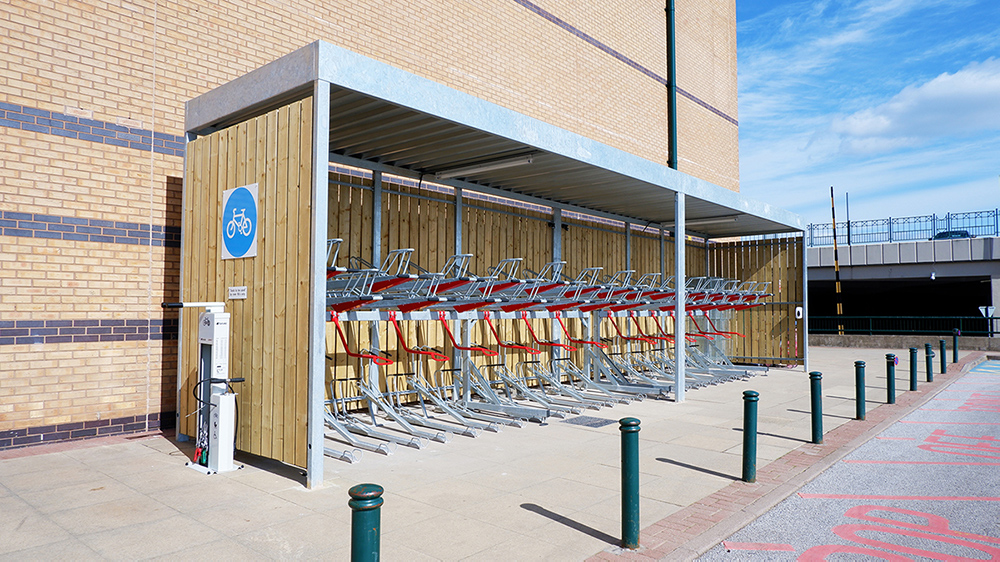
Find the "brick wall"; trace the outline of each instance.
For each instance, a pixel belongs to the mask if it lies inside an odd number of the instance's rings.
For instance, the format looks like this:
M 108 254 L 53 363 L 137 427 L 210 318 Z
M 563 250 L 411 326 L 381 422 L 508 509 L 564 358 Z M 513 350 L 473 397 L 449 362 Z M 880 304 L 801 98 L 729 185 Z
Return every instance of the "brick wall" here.
M 0 14 L 5 53 L 0 59 L 0 448 L 56 439 L 83 437 L 86 430 L 131 431 L 172 421 L 175 398 L 176 316 L 160 311 L 159 302 L 177 298 L 184 102 L 319 38 L 662 164 L 667 159 L 665 14 L 663 1 L 629 0 L 614 3 L 547 0 L 405 0 L 393 3 L 292 0 L 241 3 L 202 0 L 168 3 L 157 0 L 87 1 L 8 0 Z M 680 153 L 682 170 L 732 189 L 738 189 L 734 0 L 677 0 Z

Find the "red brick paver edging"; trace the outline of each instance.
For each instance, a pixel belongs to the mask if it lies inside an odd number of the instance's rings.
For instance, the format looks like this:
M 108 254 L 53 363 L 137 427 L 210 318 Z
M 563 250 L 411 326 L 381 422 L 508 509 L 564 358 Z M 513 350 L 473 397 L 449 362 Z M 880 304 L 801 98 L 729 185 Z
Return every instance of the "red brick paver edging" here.
M 934 396 L 953 379 L 986 360 L 986 352 L 975 352 L 948 366 L 946 375 L 938 375 L 932 383 L 923 383 L 917 392 L 899 392 L 895 404 L 883 404 L 868 411 L 865 420 L 853 420 L 825 433 L 823 444 L 805 444 L 757 470 L 757 483 L 737 481 L 640 531 L 640 549 L 634 551 L 612 548 L 594 555 L 590 560 L 690 560 L 709 550 L 725 538 L 751 522 L 793 493 L 843 457 Z

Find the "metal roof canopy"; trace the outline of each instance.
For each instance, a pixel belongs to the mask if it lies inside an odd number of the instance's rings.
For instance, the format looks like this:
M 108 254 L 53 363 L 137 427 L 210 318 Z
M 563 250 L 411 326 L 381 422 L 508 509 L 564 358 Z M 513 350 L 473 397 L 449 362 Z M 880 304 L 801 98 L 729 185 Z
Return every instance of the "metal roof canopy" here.
M 312 93 L 314 81 L 330 82 L 329 135 L 331 161 L 440 183 L 628 221 L 671 228 L 674 221 L 674 193 L 686 194 L 686 232 L 712 238 L 803 231 L 803 220 L 796 215 L 634 155 L 322 41 L 314 42 L 186 103 L 186 132 L 201 135 L 245 120 Z M 436 180 L 436 174 L 469 166 L 505 160 L 518 156 L 530 156 L 532 163 L 458 175 L 453 179 Z

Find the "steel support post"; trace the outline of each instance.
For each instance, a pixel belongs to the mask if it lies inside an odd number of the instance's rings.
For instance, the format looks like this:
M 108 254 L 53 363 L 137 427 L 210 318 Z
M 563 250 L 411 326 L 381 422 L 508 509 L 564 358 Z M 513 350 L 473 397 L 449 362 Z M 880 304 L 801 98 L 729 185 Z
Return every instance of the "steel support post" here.
M 378 355 L 380 348 L 380 341 L 378 327 L 378 322 L 373 321 L 369 322 L 370 342 L 370 350 L 373 354 Z M 379 372 L 379 368 L 374 361 L 369 360 L 368 373 L 368 382 L 370 387 L 377 390 L 381 388 Z M 373 400 L 369 399 L 369 411 L 373 420 L 375 419 L 378 407 Z
M 865 420 L 866 414 L 865 399 L 865 369 L 866 365 L 864 361 L 855 361 L 856 396 L 856 420 Z
M 811 410 L 811 442 L 815 444 L 823 443 L 822 399 L 822 373 L 817 371 L 809 372 L 810 384 Z
M 311 196 L 312 218 L 312 249 L 310 261 L 308 360 L 306 429 L 306 487 L 313 488 L 321 487 L 324 477 L 324 433 L 326 362 L 326 240 L 328 236 L 329 123 L 330 101 L 330 83 L 316 80 L 313 85 L 313 94 Z
M 743 391 L 744 410 L 743 452 L 742 473 L 742 481 L 752 483 L 756 481 L 756 455 L 757 433 L 757 416 L 759 393 L 752 390 Z
M 809 373 L 809 344 L 808 340 L 809 328 L 809 316 L 808 259 L 808 252 L 803 242 L 801 258 L 802 268 L 802 293 L 803 297 L 802 306 L 803 311 L 801 344 L 803 347 L 803 356 L 804 370 Z
M 632 234 L 631 223 L 626 222 L 624 223 L 625 229 L 625 245 L 626 269 L 631 269 L 631 265 L 632 261 L 631 257 L 632 251 L 631 252 L 632 242 Z
M 382 197 L 383 191 L 381 171 L 372 171 L 373 190 L 372 209 L 373 210 L 372 231 L 372 263 L 374 267 L 380 267 L 382 259 Z
M 471 351 L 460 351 L 460 372 L 463 378 L 463 401 L 467 403 L 471 400 L 471 373 L 468 364 L 471 360 Z M 460 327 L 460 331 L 463 347 L 471 347 L 471 322 L 464 320 L 458 320 Z
M 622 512 L 621 518 L 622 524 L 622 547 L 629 549 L 639 549 L 640 511 L 639 480 L 638 434 L 640 430 L 640 419 L 628 417 L 620 419 L 621 445 Z
M 685 205 L 685 193 L 677 192 L 674 199 L 675 205 L 675 292 L 676 296 L 675 319 L 675 400 L 679 403 L 685 400 L 686 361 L 685 340 L 686 297 L 685 286 L 686 282 Z
M 359 484 L 349 489 L 348 493 L 351 499 L 348 503 L 352 511 L 351 554 L 351 562 L 376 562 L 380 560 L 380 509 L 384 501 L 381 496 L 385 490 L 380 486 L 375 484 Z
M 562 213 L 560 208 L 552 208 L 553 218 L 552 257 L 552 261 L 560 261 L 562 258 Z
M 459 187 L 455 188 L 455 217 L 454 228 L 455 236 L 454 253 L 459 254 L 463 253 L 462 250 L 463 238 L 462 234 L 463 222 L 463 188 Z

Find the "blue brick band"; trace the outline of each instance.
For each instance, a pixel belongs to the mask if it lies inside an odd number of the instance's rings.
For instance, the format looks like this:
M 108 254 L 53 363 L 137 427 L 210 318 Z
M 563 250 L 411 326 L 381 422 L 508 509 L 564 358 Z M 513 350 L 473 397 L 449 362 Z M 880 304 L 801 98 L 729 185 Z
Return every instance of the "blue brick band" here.
M 174 411 L 141 415 L 61 424 L 0 431 L 0 450 L 20 448 L 26 446 L 46 444 L 63 441 L 76 440 L 173 428 L 177 419 Z
M 161 154 L 184 157 L 185 140 L 183 136 L 121 126 L 113 123 L 76 117 L 29 107 L 0 102 L 0 126 L 25 130 L 129 148 L 145 151 L 151 150 Z
M 72 320 L 32 320 L 0 321 L 0 345 L 46 344 L 92 342 L 123 341 L 172 340 L 178 339 L 179 327 L 177 318 L 170 319 L 94 319 Z
M 180 227 L 118 222 L 105 220 L 3 211 L 0 215 L 0 234 L 7 236 L 30 237 L 92 242 L 97 242 L 180 248 L 181 231 Z

